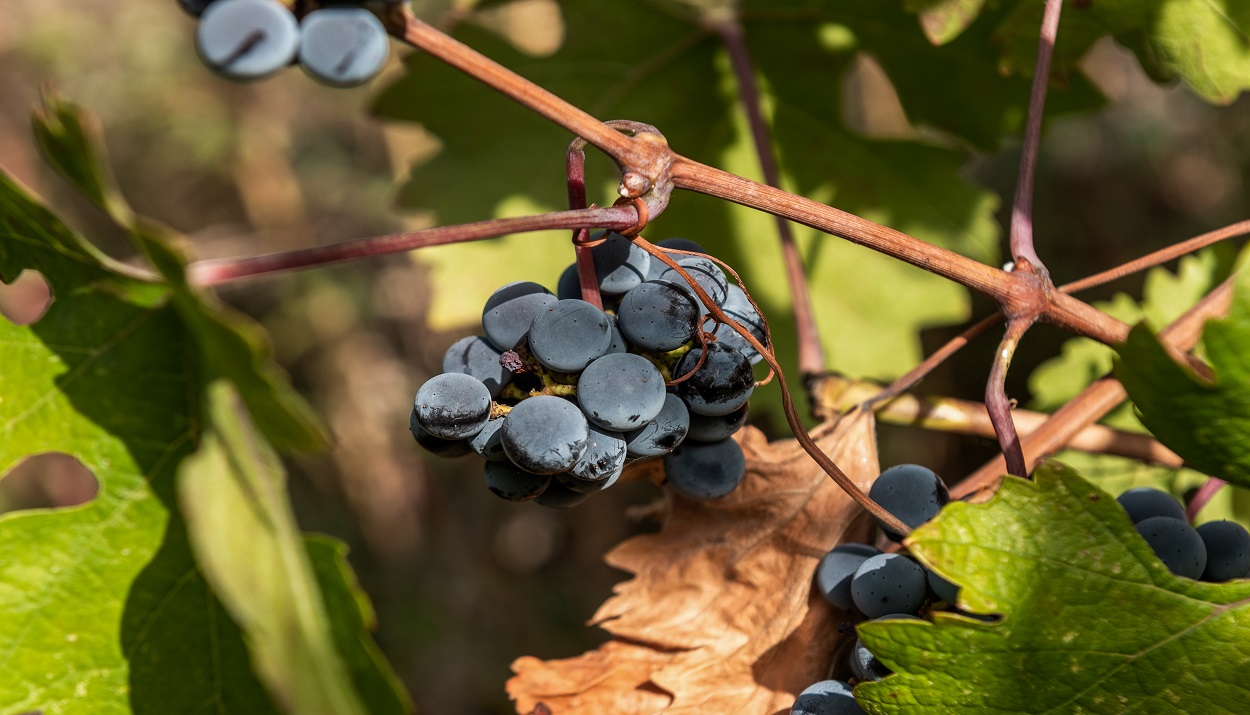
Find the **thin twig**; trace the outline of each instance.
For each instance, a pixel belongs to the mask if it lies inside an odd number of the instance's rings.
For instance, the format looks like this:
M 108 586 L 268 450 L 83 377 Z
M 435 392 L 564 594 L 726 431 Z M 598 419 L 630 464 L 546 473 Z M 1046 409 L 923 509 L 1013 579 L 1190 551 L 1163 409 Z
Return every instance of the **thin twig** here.
M 882 423 L 973 436 L 996 438 L 996 433 L 983 403 L 942 396 L 904 393 L 887 401 L 872 403 L 877 420 Z M 1182 466 L 1182 459 L 1148 434 L 1116 429 L 1092 423 L 1074 435 L 1066 447 L 1080 451 L 1128 457 L 1145 463 L 1174 468 Z M 830 376 L 822 386 L 825 408 L 833 415 L 864 406 L 881 391 L 881 386 L 871 382 Z M 1050 418 L 1050 414 L 1016 408 L 1012 413 L 1014 423 L 1025 439 Z M 813 431 L 813 437 L 817 438 L 827 426 Z M 835 421 L 829 420 L 825 425 L 832 425 Z
M 1005 335 L 994 358 L 986 386 L 985 406 L 997 437 L 1009 473 L 1022 477 L 1027 476 L 1027 469 L 1019 437 L 1012 418 L 1012 405 L 1006 393 L 1005 381 L 1015 351 L 1022 337 L 1031 325 L 1031 321 L 1014 319 L 1008 322 Z
M 791 295 L 792 310 L 795 318 L 799 369 L 803 378 L 825 372 L 825 356 L 812 306 L 805 268 L 789 220 L 775 216 L 784 266 Z M 761 108 L 760 92 L 755 77 L 754 66 L 744 39 L 740 22 L 736 19 L 714 25 L 726 47 L 737 82 L 740 98 L 744 108 L 763 175 L 767 184 L 774 187 L 780 187 L 780 175 L 768 126 Z
M 1010 249 L 1013 257 L 1017 262 L 1024 260 L 1045 274 L 1044 265 L 1036 252 L 1033 237 L 1033 219 L 1032 214 L 1035 177 L 1047 88 L 1049 83 L 1050 68 L 1063 0 L 1046 0 L 1040 33 L 1037 59 L 1032 85 L 1016 190 L 1013 204 L 1010 231 Z
M 1149 269 L 1222 241 L 1242 236 L 1250 233 L 1250 219 L 1230 225 L 1164 248 L 1113 268 L 1061 286 L 1057 290 L 1067 293 L 1073 293 L 1104 284 L 1143 270 Z
M 582 226 L 573 231 L 572 239 L 575 249 L 576 268 L 582 299 L 598 308 L 603 308 L 593 257 L 592 248 L 586 244 L 589 239 L 589 228 Z M 585 180 L 585 155 L 582 141 L 574 140 L 566 151 L 566 178 L 569 210 L 583 209 L 587 207 L 587 194 Z
M 866 401 L 865 406 L 870 407 L 881 402 L 889 400 L 913 388 L 927 375 L 970 341 L 981 334 L 986 330 L 1002 321 L 1003 317 L 1001 313 L 996 313 L 982 319 L 953 338 L 911 370 Z
M 1069 443 L 1073 436 L 1087 426 L 1092 425 L 1121 403 L 1128 395 L 1115 378 L 1106 377 L 1096 381 L 1053 413 L 1049 419 L 1021 442 L 1028 469 L 1032 468 L 1040 459 L 1062 448 Z M 1193 307 L 1161 332 L 1160 339 L 1174 350 L 1188 351 L 1198 342 L 1205 320 L 1226 313 L 1232 299 L 1234 281 L 1230 278 L 1219 285 Z M 980 468 L 952 489 L 952 498 L 958 498 L 995 487 L 1006 468 L 1001 455 Z
M 555 212 L 540 215 L 497 219 L 465 224 L 440 227 L 292 251 L 239 258 L 207 260 L 195 263 L 188 267 L 189 280 L 194 284 L 210 286 L 245 277 L 280 271 L 288 271 L 316 267 L 344 261 L 408 251 L 426 247 L 486 239 L 516 233 L 590 226 L 612 229 L 627 229 L 637 222 L 637 212 L 631 205 Z
M 1191 522 L 1195 519 L 1200 512 L 1221 489 L 1228 483 L 1220 478 L 1210 477 L 1198 490 L 1186 508 L 1186 513 L 1187 519 Z

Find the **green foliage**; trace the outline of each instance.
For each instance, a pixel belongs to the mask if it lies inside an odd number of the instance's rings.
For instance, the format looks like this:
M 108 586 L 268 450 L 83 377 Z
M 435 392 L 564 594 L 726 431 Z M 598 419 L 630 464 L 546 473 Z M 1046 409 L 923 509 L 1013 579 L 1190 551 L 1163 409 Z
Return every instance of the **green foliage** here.
M 1119 351 L 1116 373 L 1136 406 L 1141 420 L 1158 439 L 1183 458 L 1188 466 L 1242 486 L 1250 486 L 1250 365 L 1250 279 L 1244 269 L 1238 277 L 1228 318 L 1207 322 L 1203 332 L 1203 345 L 1214 374 L 1213 381 L 1196 375 L 1187 367 L 1177 364 L 1151 329 L 1143 323 L 1135 327 Z
M 1034 483 L 1008 477 L 994 499 L 983 506 L 956 502 L 908 538 L 913 553 L 961 587 L 960 606 L 976 614 L 999 614 L 1001 622 L 987 623 L 956 614 L 937 614 L 933 623 L 894 621 L 861 627 L 863 641 L 897 675 L 858 687 L 855 695 L 872 713 L 961 713 L 1136 712 L 1219 715 L 1244 712 L 1245 692 L 1239 682 L 1250 653 L 1250 581 L 1208 584 L 1171 575 L 1140 537 L 1113 498 L 1061 464 L 1051 462 L 1036 470 Z
M 1179 79 L 1208 101 L 1228 104 L 1250 85 L 1250 51 L 1244 39 L 1250 27 L 1250 1 L 1209 2 L 1205 0 L 1098 0 L 1087 3 L 1064 3 L 1053 66 L 1060 78 L 1076 77 L 1080 59 L 1097 40 L 1108 35 L 1135 52 L 1144 69 L 1160 81 Z M 998 30 L 1004 51 L 1003 66 L 1009 71 L 1031 74 L 1036 58 L 1036 45 L 1043 4 L 1038 2 L 1019 2 Z
M 1168 325 L 1230 274 L 1236 254 L 1232 246 L 1219 245 L 1180 260 L 1175 272 L 1159 267 L 1147 273 L 1141 301 L 1119 292 L 1110 300 L 1094 304 L 1113 316 L 1130 323 L 1145 320 L 1156 326 Z M 1114 349 L 1086 338 L 1072 338 L 1064 343 L 1061 354 L 1042 363 L 1029 378 L 1033 409 L 1052 411 L 1074 397 L 1089 384 L 1111 372 L 1115 358 Z M 1189 469 L 1176 469 L 1147 465 L 1135 460 L 1109 455 L 1064 451 L 1056 456 L 1111 493 L 1118 494 L 1132 487 L 1148 486 L 1163 489 L 1178 497 L 1205 481 L 1206 476 Z M 1234 504 L 1234 493 L 1227 489 L 1202 511 L 1201 520 L 1233 519 L 1244 522 L 1250 511 Z M 1118 428 L 1141 432 L 1146 430 L 1126 403 L 1109 414 L 1104 423 Z
M 85 243 L 6 175 L 0 172 L 0 278 L 9 283 L 26 269 L 40 272 L 56 298 L 43 318 L 28 327 L 0 321 L 0 342 L 6 346 L 5 370 L 0 371 L 0 475 L 32 454 L 56 451 L 77 458 L 99 481 L 98 495 L 82 507 L 0 515 L 0 541 L 8 545 L 0 573 L 0 662 L 0 700 L 8 711 L 128 713 L 218 711 L 272 713 L 277 702 L 290 713 L 349 712 L 401 713 L 409 709 L 386 666 L 373 656 L 367 634 L 368 612 L 333 548 L 313 546 L 317 565 L 311 564 L 291 518 L 275 458 L 260 434 L 270 435 L 288 448 L 320 445 L 321 431 L 304 401 L 283 381 L 263 350 L 257 325 L 206 300 L 186 285 L 180 257 L 159 229 L 131 216 L 97 159 L 103 155 L 75 108 L 52 99 L 37 125 L 39 139 L 55 167 L 118 220 L 166 277 L 158 280 L 117 264 Z M 216 567 L 226 564 L 237 579 L 233 557 L 268 555 L 274 571 L 240 588 Z M 260 433 L 251 433 L 242 412 L 224 393 L 247 405 Z M 229 550 L 247 537 L 245 554 Z

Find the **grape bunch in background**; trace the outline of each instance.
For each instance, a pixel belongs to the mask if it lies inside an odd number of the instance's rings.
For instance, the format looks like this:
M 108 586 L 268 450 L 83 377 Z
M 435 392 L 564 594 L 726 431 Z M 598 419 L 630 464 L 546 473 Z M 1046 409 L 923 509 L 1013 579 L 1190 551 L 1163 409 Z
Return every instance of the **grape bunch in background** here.
M 178 0 L 185 11 L 199 19 L 196 42 L 200 57 L 210 69 L 232 80 L 247 81 L 262 79 L 296 62 L 313 78 L 329 86 L 350 87 L 367 82 L 381 71 L 389 52 L 389 36 L 381 21 L 368 9 L 343 3 L 311 9 L 297 17 L 290 4 L 275 0 Z
M 744 479 L 746 458 L 732 436 L 745 422 L 756 381 L 753 365 L 763 359 L 749 342 L 724 324 L 702 334 L 707 311 L 685 277 L 623 236 L 611 233 L 591 250 L 603 310 L 583 300 L 576 265 L 567 268 L 554 293 L 534 282 L 511 283 L 496 290 L 484 305 L 481 335 L 462 338 L 445 353 L 441 373 L 423 384 L 416 394 L 409 427 L 420 446 L 448 458 L 474 452 L 486 460 L 484 471 L 487 487 L 503 499 L 569 507 L 616 482 L 628 463 L 662 457 L 669 485 L 689 498 L 714 499 L 730 493 Z M 740 287 L 729 283 L 720 268 L 704 254 L 673 253 L 676 262 L 726 314 L 766 345 L 767 325 Z M 704 253 L 699 245 L 681 238 L 658 243 L 663 250 Z

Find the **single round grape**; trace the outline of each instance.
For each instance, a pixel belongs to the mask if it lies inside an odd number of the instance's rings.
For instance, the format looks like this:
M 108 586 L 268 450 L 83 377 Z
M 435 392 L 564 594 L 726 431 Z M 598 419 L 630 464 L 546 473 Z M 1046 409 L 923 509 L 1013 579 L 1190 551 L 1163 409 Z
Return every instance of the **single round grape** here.
M 833 680 L 824 680 L 816 683 L 806 688 L 799 694 L 790 711 L 790 715 L 860 715 L 865 712 L 854 699 L 851 686 L 843 681 Z
M 552 474 L 568 470 L 579 460 L 586 450 L 589 438 L 589 423 L 576 405 L 559 397 L 542 395 L 523 400 L 506 415 L 502 430 L 504 450 L 510 460 L 525 471 L 541 474 Z
M 868 496 L 892 515 L 913 529 L 933 518 L 950 499 L 948 489 L 939 476 L 926 467 L 914 464 L 902 464 L 890 468 L 881 473 L 870 489 Z M 878 524 L 891 540 L 900 541 L 903 536 L 888 529 L 878 519 Z
M 605 242 L 592 248 L 591 252 L 601 293 L 607 295 L 622 295 L 647 279 L 651 256 L 629 239 L 617 233 L 613 232 L 608 234 Z M 594 235 L 595 239 L 602 238 L 601 232 Z
M 1203 541 L 1208 555 L 1207 564 L 1200 580 L 1211 582 L 1220 582 L 1246 577 L 1250 569 L 1250 533 L 1238 523 L 1227 521 L 1207 522 L 1195 529 Z
M 606 354 L 615 354 L 628 352 L 629 346 L 618 326 L 616 317 L 611 314 L 607 314 L 611 327 L 611 341 Z
M 606 355 L 612 341 L 611 324 L 604 312 L 588 302 L 574 299 L 570 300 L 560 300 L 548 306 L 535 317 L 529 329 L 528 340 L 531 353 L 538 361 L 551 370 L 569 373 L 581 371 L 597 358 Z
M 931 592 L 939 599 L 953 605 L 957 604 L 957 598 L 959 586 L 947 580 L 932 570 L 926 569 L 926 575 Z
M 1138 487 L 1126 491 L 1117 498 L 1117 502 L 1124 508 L 1132 522 L 1136 524 L 1148 518 L 1159 516 L 1169 517 L 1183 521 L 1187 521 L 1184 508 L 1174 496 L 1162 490 L 1149 487 Z
M 866 616 L 875 619 L 888 614 L 901 613 L 915 614 L 923 604 L 927 595 L 928 587 L 924 571 L 913 559 L 897 554 L 885 553 L 870 557 L 861 564 L 852 579 L 851 586 L 852 599 L 857 609 Z
M 496 290 L 485 303 L 482 318 L 482 326 L 486 337 L 494 347 L 502 352 L 514 349 L 529 329 L 536 316 L 558 300 L 544 287 L 534 282 L 522 281 L 507 284 Z
M 200 17 L 210 4 L 216 0 L 178 0 L 181 7 L 185 12 L 194 17 Z
M 729 295 L 722 309 L 726 315 L 744 327 L 763 345 L 768 346 L 766 323 L 738 285 L 730 284 Z M 745 354 L 754 366 L 764 358 L 747 340 L 727 324 L 718 324 L 713 332 L 721 344 L 734 348 Z
M 721 306 L 728 297 L 728 282 L 721 268 L 709 258 L 702 256 L 679 256 L 675 262 L 702 288 L 716 305 Z M 696 293 L 676 269 L 670 267 L 659 275 L 659 280 L 672 282 L 688 292 L 692 297 L 701 302 Z
M 653 363 L 640 355 L 629 353 L 618 353 L 604 355 L 590 363 L 581 374 L 577 384 L 579 405 L 590 421 L 609 430 L 623 431 L 640 428 L 654 420 L 662 410 L 667 392 L 664 377 Z
M 576 506 L 588 499 L 589 493 L 575 491 L 566 486 L 557 479 L 551 479 L 546 489 L 535 499 L 536 503 L 549 508 L 566 509 Z
M 675 237 L 662 240 L 655 245 L 659 247 L 682 251 L 688 251 L 706 254 L 709 252 L 695 241 L 685 238 Z M 669 268 L 664 262 L 653 256 L 649 268 L 648 280 L 655 280 Z M 681 254 L 668 254 L 674 261 L 685 256 Z
M 622 433 L 604 430 L 591 425 L 587 448 L 581 458 L 569 469 L 568 474 L 574 479 L 588 486 L 593 485 L 593 491 L 603 488 L 609 480 L 618 476 L 623 471 L 627 456 L 627 445 Z
M 442 372 L 447 373 L 461 373 L 470 375 L 482 381 L 487 387 L 492 399 L 497 398 L 500 392 L 512 379 L 514 374 L 500 365 L 501 352 L 495 349 L 483 336 L 468 336 L 457 341 L 445 352 L 442 363 Z
M 682 237 L 671 237 L 659 241 L 656 245 L 660 247 L 675 250 L 702 253 L 706 254 L 707 250 L 700 244 L 694 240 Z
M 524 501 L 534 499 L 546 490 L 551 481 L 551 476 L 536 474 L 521 469 L 509 461 L 486 461 L 484 469 L 484 479 L 489 490 L 498 497 L 511 501 Z
M 507 459 L 503 447 L 501 430 L 504 420 L 501 416 L 488 420 L 488 421 L 479 432 L 469 439 L 468 443 L 471 449 L 480 456 L 489 461 L 503 461 Z
M 663 281 L 647 281 L 632 289 L 624 296 L 617 311 L 618 327 L 629 342 L 645 350 L 660 352 L 671 351 L 689 342 L 694 335 L 699 314 L 698 305 L 687 293 L 674 284 Z
M 197 49 L 204 64 L 217 73 L 234 80 L 256 80 L 272 74 L 290 64 L 296 56 L 300 43 L 300 29 L 295 17 L 287 7 L 276 0 L 217 0 L 204 9 L 196 33 Z
M 556 294 L 559 300 L 572 299 L 582 299 L 577 263 L 572 263 L 561 274 L 558 280 Z
M 434 436 L 424 429 L 417 420 L 415 407 L 410 416 L 410 430 L 419 446 L 437 456 L 445 458 L 454 458 L 468 454 L 471 450 L 470 445 L 464 440 L 449 440 Z
M 689 412 L 684 402 L 671 392 L 665 395 L 665 401 L 660 413 L 651 423 L 641 428 L 624 433 L 627 444 L 627 455 L 632 458 L 645 458 L 662 456 L 671 452 L 682 442 L 688 431 L 690 420 Z
M 709 500 L 726 496 L 741 484 L 745 475 L 746 462 L 740 446 L 731 438 L 712 443 L 684 442 L 664 458 L 664 466 L 668 484 L 681 494 L 694 499 Z
M 445 439 L 466 439 L 478 433 L 489 419 L 491 407 L 491 396 L 485 384 L 472 376 L 460 373 L 442 373 L 425 382 L 417 392 L 414 402 L 417 419 L 429 433 Z
M 707 359 L 693 376 L 676 385 L 675 390 L 686 402 L 691 412 L 708 416 L 719 416 L 731 413 L 747 403 L 755 387 L 755 376 L 749 360 L 739 351 L 714 343 L 706 345 Z M 674 379 L 684 376 L 696 368 L 703 350 L 699 348 L 694 348 L 681 357 L 672 372 Z
M 856 642 L 852 650 L 850 661 L 850 666 L 853 673 L 858 679 L 865 681 L 877 681 L 893 673 L 864 646 L 862 639 L 857 638 Z M 898 614 L 889 614 L 873 620 L 875 621 L 894 620 L 900 619 L 907 620 L 923 620 L 915 616 L 902 613 Z
M 728 438 L 739 430 L 746 422 L 749 411 L 749 402 L 736 410 L 725 415 L 711 416 L 696 414 L 690 415 L 690 426 L 686 439 L 703 442 L 713 442 Z
M 861 544 L 844 544 L 836 547 L 824 556 L 819 563 L 816 574 L 817 586 L 824 597 L 833 605 L 844 610 L 851 610 L 854 606 L 850 589 L 851 580 L 859 567 L 868 557 L 880 553 L 876 548 Z
M 315 79 L 333 87 L 349 87 L 363 84 L 377 75 L 385 64 L 389 51 L 389 36 L 381 21 L 370 11 L 360 7 L 325 7 L 313 11 L 304 16 L 300 24 L 302 36 L 299 54 L 301 65 Z
M 1201 536 L 1185 521 L 1165 516 L 1153 516 L 1136 523 L 1135 527 L 1154 552 L 1173 574 L 1197 580 L 1204 572 L 1208 560 L 1205 545 Z

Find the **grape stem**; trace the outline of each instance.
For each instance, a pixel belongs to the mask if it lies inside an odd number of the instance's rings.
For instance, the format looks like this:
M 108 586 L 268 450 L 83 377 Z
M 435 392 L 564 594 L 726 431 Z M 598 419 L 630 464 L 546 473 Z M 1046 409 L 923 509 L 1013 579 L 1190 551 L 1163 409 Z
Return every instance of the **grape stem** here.
M 1006 393 L 1005 382 L 1012 358 L 1020 340 L 1031 325 L 1033 321 L 1014 319 L 1008 322 L 1005 335 L 1000 343 L 987 380 L 985 399 L 985 406 L 998 439 L 1008 472 L 1016 476 L 1025 477 L 1029 473 L 1020 443 L 1020 439 L 1012 418 L 1012 405 Z
M 1068 444 L 1076 434 L 1086 427 L 1095 423 L 1127 398 L 1127 394 L 1118 381 L 1111 377 L 1105 377 L 1096 381 L 1053 413 L 1042 425 L 1022 440 L 1021 445 L 1027 465 L 1030 469 L 1041 459 Z M 1233 282 L 1231 277 L 1220 284 L 1187 312 L 1159 333 L 1162 343 L 1176 351 L 1188 351 L 1197 343 L 1206 320 L 1226 313 L 1232 300 Z M 1001 455 L 980 468 L 952 489 L 952 498 L 961 498 L 978 492 L 989 493 L 995 488 L 1006 468 Z
M 575 258 L 580 289 L 583 300 L 602 310 L 603 306 L 598 284 L 591 246 L 587 245 L 589 241 L 589 228 L 584 226 L 574 229 L 572 239 L 575 249 Z M 568 202 L 570 210 L 587 209 L 587 194 L 585 180 L 585 163 L 584 142 L 576 138 L 569 146 L 566 153 L 566 169 Z
M 1192 523 L 1199 513 L 1222 488 L 1228 483 L 1220 478 L 1210 477 L 1198 490 L 1186 508 L 1186 515 L 1188 520 Z
M 522 232 L 589 227 L 626 230 L 637 223 L 638 215 L 634 207 L 626 206 L 581 209 L 439 227 L 293 251 L 238 258 L 208 260 L 195 263 L 188 267 L 189 280 L 196 285 L 211 286 L 246 277 L 310 268 L 351 260 L 409 251 L 420 248 L 487 239 Z
M 881 386 L 875 383 L 828 375 L 821 385 L 819 399 L 825 423 L 813 431 L 813 439 L 833 428 L 835 417 L 855 409 L 873 409 L 878 420 L 884 423 L 973 436 L 997 438 L 984 403 L 936 395 L 899 394 L 884 401 L 875 400 L 881 393 Z M 1183 464 L 1181 458 L 1147 434 L 1116 429 L 1092 423 L 1075 434 L 1065 447 L 1086 452 L 1121 456 L 1160 466 L 1179 468 Z M 1026 437 L 1043 424 L 1051 415 L 1042 412 L 1014 409 L 1012 415 L 1015 425 Z
M 1036 62 L 1032 84 L 1016 190 L 1013 203 L 1009 242 L 1011 253 L 1015 261 L 1026 261 L 1044 276 L 1046 269 L 1035 249 L 1033 237 L 1033 198 L 1036 169 L 1047 88 L 1049 83 L 1050 69 L 1062 7 L 1062 0 L 1045 0 Z

